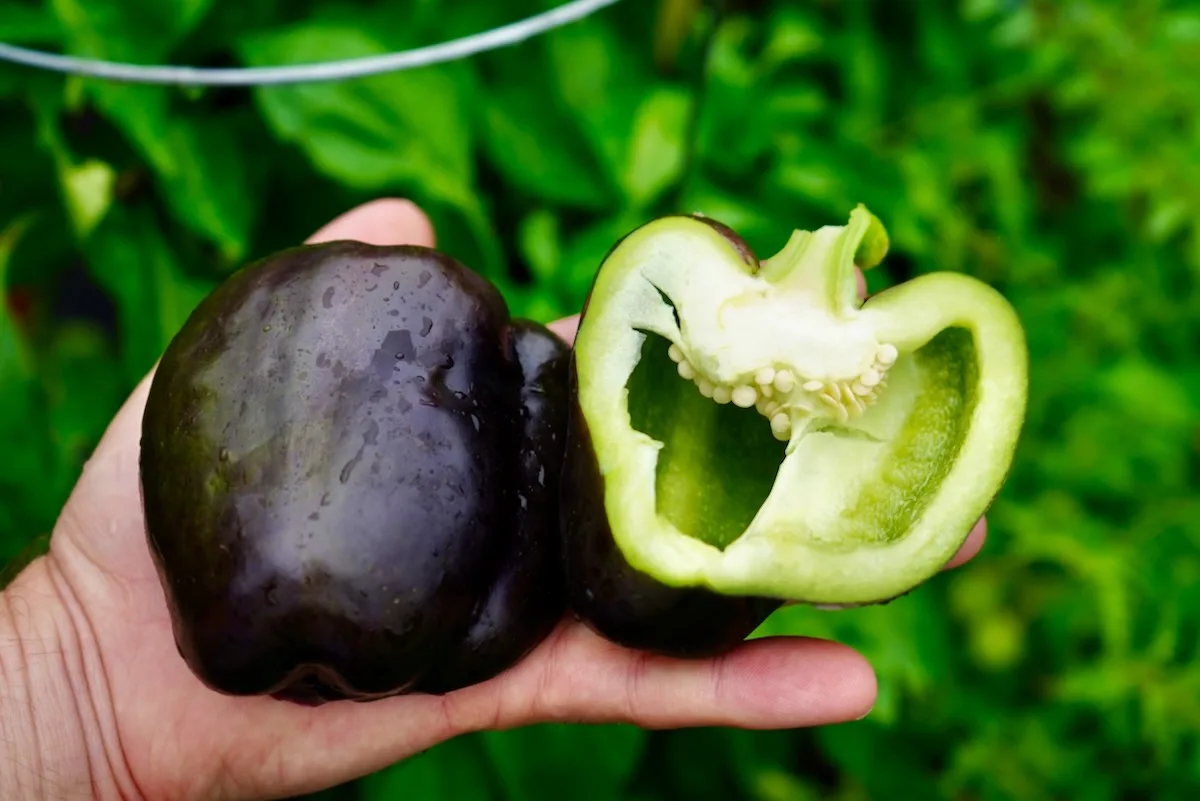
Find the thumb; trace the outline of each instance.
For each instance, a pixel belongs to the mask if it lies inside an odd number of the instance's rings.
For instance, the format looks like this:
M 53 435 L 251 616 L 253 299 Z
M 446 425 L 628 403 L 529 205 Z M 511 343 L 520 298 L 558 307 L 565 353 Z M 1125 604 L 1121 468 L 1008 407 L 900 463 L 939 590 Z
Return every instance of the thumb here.
M 435 234 L 430 220 L 415 204 L 407 200 L 395 198 L 383 198 L 363 204 L 335 218 L 309 237 L 306 242 L 310 244 L 344 239 L 348 239 L 376 245 L 417 245 L 432 247 L 435 243 Z

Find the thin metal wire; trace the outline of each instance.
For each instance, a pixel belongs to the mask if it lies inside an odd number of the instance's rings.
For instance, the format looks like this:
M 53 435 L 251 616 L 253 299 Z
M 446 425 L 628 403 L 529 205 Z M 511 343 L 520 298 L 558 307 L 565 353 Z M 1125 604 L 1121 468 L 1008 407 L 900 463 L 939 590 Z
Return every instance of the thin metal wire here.
M 127 82 L 179 85 L 257 86 L 341 80 L 421 67 L 462 58 L 512 45 L 586 17 L 620 0 L 573 0 L 556 8 L 492 30 L 429 46 L 393 53 L 338 61 L 276 67 L 220 68 L 138 65 L 61 55 L 28 49 L 0 42 L 0 59 L 40 69 Z

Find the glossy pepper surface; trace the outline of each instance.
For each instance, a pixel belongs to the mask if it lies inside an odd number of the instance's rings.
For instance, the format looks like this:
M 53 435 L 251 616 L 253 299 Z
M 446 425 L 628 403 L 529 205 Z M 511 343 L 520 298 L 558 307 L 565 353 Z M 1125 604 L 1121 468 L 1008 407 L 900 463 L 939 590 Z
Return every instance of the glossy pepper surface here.
M 213 689 L 232 694 L 268 694 L 304 702 L 372 698 L 414 691 L 445 692 L 489 678 L 515 663 L 546 636 L 565 610 L 558 551 L 558 478 L 564 444 L 568 347 L 542 326 L 510 318 L 506 304 L 492 284 L 448 256 L 421 247 L 380 247 L 345 241 L 289 249 L 247 267 L 227 280 L 199 305 L 169 346 L 153 380 L 144 417 L 141 457 L 142 495 L 149 542 L 168 601 L 179 651 L 195 674 Z
M 932 272 L 860 301 L 854 267 L 869 269 L 883 260 L 890 243 L 881 222 L 860 205 L 845 225 L 796 232 L 776 255 L 761 261 L 729 227 L 698 215 L 661 218 L 634 230 L 612 249 L 598 271 L 575 341 L 571 372 L 572 404 L 564 478 L 564 557 L 571 604 L 577 614 L 610 640 L 642 649 L 680 655 L 716 654 L 743 640 L 784 600 L 838 607 L 884 602 L 906 593 L 936 573 L 954 555 L 1001 486 L 1014 455 L 1026 408 L 1027 358 L 1023 329 L 1013 308 L 996 290 L 965 274 Z

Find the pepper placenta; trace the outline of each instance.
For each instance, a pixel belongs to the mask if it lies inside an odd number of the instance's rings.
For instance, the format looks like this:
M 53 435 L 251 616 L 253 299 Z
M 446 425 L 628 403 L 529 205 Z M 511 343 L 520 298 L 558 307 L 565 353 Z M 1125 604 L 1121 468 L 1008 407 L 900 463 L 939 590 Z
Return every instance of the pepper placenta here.
M 870 269 L 882 261 L 890 245 L 881 221 L 859 205 L 845 225 L 795 232 L 779 253 L 761 261 L 730 228 L 700 215 L 664 217 L 640 227 L 615 244 L 596 275 L 574 344 L 562 511 L 566 583 L 574 612 L 609 640 L 645 650 L 690 657 L 719 653 L 744 639 L 785 600 L 840 607 L 883 602 L 904 594 L 934 575 L 954 555 L 1002 485 L 1012 462 L 1027 405 L 1027 351 L 1018 315 L 1000 293 L 977 279 L 953 272 L 925 274 L 860 301 L 854 267 Z
M 264 694 L 311 703 L 344 698 L 363 700 L 413 691 L 442 693 L 495 676 L 522 658 L 547 635 L 566 609 L 560 566 L 558 497 L 567 403 L 568 346 L 541 325 L 511 318 L 494 285 L 444 254 L 420 247 L 381 247 L 346 241 L 289 249 L 248 266 L 224 282 L 198 306 L 168 347 L 152 381 L 144 416 L 141 449 L 141 485 L 148 540 L 164 588 L 180 654 L 202 682 L 228 694 Z

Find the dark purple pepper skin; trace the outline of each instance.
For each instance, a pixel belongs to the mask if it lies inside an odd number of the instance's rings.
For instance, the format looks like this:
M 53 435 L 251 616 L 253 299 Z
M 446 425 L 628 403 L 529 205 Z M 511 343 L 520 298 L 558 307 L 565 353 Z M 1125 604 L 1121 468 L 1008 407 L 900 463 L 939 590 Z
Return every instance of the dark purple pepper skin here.
M 543 359 L 531 383 L 521 342 L 540 342 L 535 324 L 512 321 L 503 298 L 490 282 L 443 254 L 421 247 L 381 247 L 344 241 L 289 249 L 257 262 L 230 278 L 200 304 L 166 350 L 150 390 L 141 433 L 141 485 L 148 540 L 165 592 L 179 652 L 197 677 L 214 690 L 237 695 L 264 694 L 306 703 L 343 699 L 363 700 L 431 688 L 444 692 L 501 672 L 540 642 L 564 610 L 557 568 L 557 485 L 530 487 L 531 465 L 556 463 L 564 434 L 559 422 L 566 361 L 559 355 Z
M 559 540 L 545 533 L 558 531 L 560 479 L 566 436 L 570 350 L 561 339 L 540 325 L 519 321 L 514 324 L 514 350 L 524 378 L 521 401 L 523 441 L 518 469 L 518 497 L 521 510 L 516 535 L 500 562 L 501 570 L 481 612 L 455 651 L 421 681 L 420 691 L 441 693 L 488 679 L 524 657 L 551 632 L 563 616 L 566 602 L 560 567 Z

